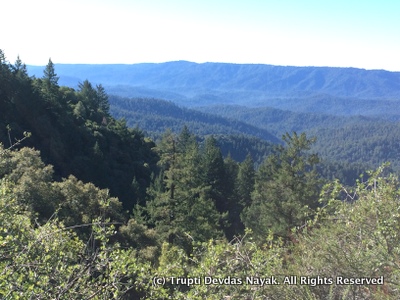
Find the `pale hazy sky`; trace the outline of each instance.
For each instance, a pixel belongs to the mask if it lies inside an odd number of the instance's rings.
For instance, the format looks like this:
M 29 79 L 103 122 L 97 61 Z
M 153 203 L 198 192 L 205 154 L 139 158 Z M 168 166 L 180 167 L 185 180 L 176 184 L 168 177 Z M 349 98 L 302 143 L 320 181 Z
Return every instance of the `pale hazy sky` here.
M 13 63 L 19 53 L 22 62 L 33 65 L 46 65 L 50 56 L 54 63 L 118 63 L 161 62 L 179 60 L 202 62 L 254 63 L 301 66 L 333 66 L 400 71 L 400 0 L 361 1 L 349 0 L 245 0 L 241 1 L 209 0 L 6 0 L 1 2 L 0 33 L 0 49 L 4 50 L 8 60 Z

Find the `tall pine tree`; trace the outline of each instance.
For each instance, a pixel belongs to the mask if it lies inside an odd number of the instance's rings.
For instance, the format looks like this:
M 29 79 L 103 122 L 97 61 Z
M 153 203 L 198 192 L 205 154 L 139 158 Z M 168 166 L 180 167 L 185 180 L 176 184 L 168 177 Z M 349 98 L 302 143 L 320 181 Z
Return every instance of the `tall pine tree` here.
M 295 133 L 292 136 L 287 133 L 282 137 L 286 143 L 286 147 L 281 146 L 276 154 L 269 156 L 259 169 L 256 176 L 255 189 L 252 195 L 252 204 L 243 212 L 243 220 L 246 227 L 251 228 L 255 234 L 262 240 L 271 232 L 276 236 L 282 237 L 286 239 L 291 237 L 291 228 L 303 226 L 308 219 L 310 219 L 314 211 L 318 204 L 319 194 L 322 182 L 315 170 L 314 166 L 319 162 L 318 156 L 308 152 L 315 139 L 308 139 L 304 132 L 300 136 Z
M 55 70 L 54 64 L 50 58 L 47 65 L 45 69 L 44 70 L 42 79 L 48 87 L 49 86 L 58 86 L 58 82 L 59 78 L 56 73 Z
M 199 172 L 199 167 L 201 159 L 198 143 L 185 127 L 178 138 L 171 131 L 167 131 L 158 145 L 156 149 L 160 157 L 159 163 L 160 171 L 157 183 L 152 186 L 148 191 L 151 199 L 148 203 L 147 208 L 149 216 L 149 223 L 167 240 L 172 243 L 178 244 L 186 248 L 190 243 L 190 237 L 198 241 L 205 241 L 212 238 L 218 238 L 222 237 L 222 233 L 219 227 L 219 222 L 220 216 L 216 209 L 213 201 L 208 197 L 209 189 L 203 182 Z

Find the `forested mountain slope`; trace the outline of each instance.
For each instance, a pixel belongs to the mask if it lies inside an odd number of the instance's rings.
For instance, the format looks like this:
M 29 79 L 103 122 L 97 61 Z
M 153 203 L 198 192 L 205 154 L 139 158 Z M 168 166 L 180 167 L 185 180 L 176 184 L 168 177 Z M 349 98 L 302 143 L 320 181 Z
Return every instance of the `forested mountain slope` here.
M 55 72 L 54 65 L 50 62 L 41 78 L 32 78 L 28 76 L 25 66 L 20 61 L 15 65 L 11 65 L 1 62 L 2 71 L 0 81 L 0 142 L 8 148 L 17 140 L 23 137 L 23 132 L 31 132 L 31 137 L 24 142 L 22 146 L 33 147 L 40 151 L 45 164 L 53 164 L 56 178 L 67 177 L 71 174 L 86 182 L 92 182 L 102 188 L 109 188 L 113 196 L 117 196 L 123 202 L 125 209 L 131 209 L 144 194 L 150 183 L 150 176 L 155 164 L 157 156 L 152 150 L 154 143 L 144 137 L 140 130 L 128 129 L 125 122 L 114 119 L 109 112 L 108 96 L 101 85 L 94 86 L 88 81 L 81 82 L 77 90 L 58 85 L 58 77 Z M 132 182 L 140 182 L 140 189 L 133 187 Z
M 393 167 L 396 171 L 400 171 L 400 160 L 398 154 L 398 149 L 400 141 L 400 123 L 394 118 L 390 118 L 387 116 L 376 117 L 368 116 L 339 116 L 316 113 L 301 113 L 267 107 L 252 108 L 240 106 L 211 106 L 207 107 L 196 108 L 196 110 L 229 118 L 245 122 L 256 127 L 267 129 L 278 137 L 287 132 L 295 131 L 300 132 L 306 132 L 310 135 L 317 137 L 317 141 L 313 147 L 323 158 L 332 162 L 357 163 L 363 163 L 372 167 L 376 167 L 385 162 L 391 162 Z
M 175 101 L 185 105 L 232 104 L 243 104 L 251 106 L 270 106 L 280 108 L 285 108 L 285 102 L 289 100 L 292 107 L 294 103 L 300 103 L 292 108 L 304 111 L 305 107 L 309 106 L 308 111 L 314 110 L 325 103 L 326 107 L 331 107 L 335 101 L 343 102 L 347 105 L 351 103 L 353 108 L 367 100 L 368 109 L 378 106 L 381 101 L 400 100 L 400 73 L 381 70 L 368 70 L 349 68 L 311 67 L 299 67 L 245 64 L 207 63 L 200 64 L 183 61 L 156 64 L 148 63 L 144 64 L 122 65 L 56 65 L 61 83 L 76 86 L 78 82 L 87 79 L 95 83 L 102 83 L 110 93 L 133 97 L 152 97 Z M 43 67 L 28 66 L 31 75 L 41 74 Z M 357 113 L 364 114 L 362 104 Z M 384 104 L 391 106 L 390 101 Z M 350 110 L 347 114 L 355 114 Z M 390 109 L 383 110 L 389 113 Z
M 273 143 L 280 143 L 280 139 L 268 132 L 268 130 L 253 126 L 241 121 L 221 117 L 178 106 L 174 103 L 162 100 L 145 98 L 123 98 L 115 96 L 110 96 L 110 111 L 113 116 L 117 118 L 125 118 L 129 126 L 134 127 L 139 127 L 155 137 L 161 135 L 168 128 L 177 133 L 181 130 L 184 125 L 187 125 L 194 134 L 201 136 L 213 134 L 223 134 L 230 135 L 234 134 L 254 136 Z

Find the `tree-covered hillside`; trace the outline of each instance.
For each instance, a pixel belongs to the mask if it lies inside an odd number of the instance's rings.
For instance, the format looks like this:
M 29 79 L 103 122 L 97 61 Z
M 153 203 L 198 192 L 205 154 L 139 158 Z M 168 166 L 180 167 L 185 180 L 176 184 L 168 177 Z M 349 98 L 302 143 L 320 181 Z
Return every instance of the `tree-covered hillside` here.
M 118 121 L 111 117 L 109 110 L 108 96 L 101 85 L 94 86 L 88 81 L 81 82 L 77 90 L 58 85 L 58 77 L 55 72 L 54 65 L 50 61 L 41 78 L 33 78 L 28 76 L 25 66 L 19 61 L 14 65 L 7 65 L 3 60 L 2 65 L 2 77 L 0 83 L 0 141 L 7 147 L 11 146 L 15 141 L 23 136 L 23 132 L 31 132 L 31 137 L 24 142 L 24 146 L 33 147 L 41 151 L 41 155 L 44 161 L 54 166 L 55 174 L 58 178 L 65 177 L 73 174 L 83 181 L 95 183 L 99 187 L 110 189 L 112 195 L 119 197 L 126 209 L 131 209 L 134 205 L 145 192 L 150 183 L 150 176 L 156 162 L 157 156 L 152 150 L 154 143 L 144 137 L 140 130 L 129 129 L 123 121 Z M 133 182 L 139 182 L 141 186 L 138 190 L 133 186 Z
M 200 136 L 215 134 L 225 134 L 229 135 L 238 134 L 244 134 L 260 138 L 271 143 L 279 143 L 280 139 L 270 133 L 266 129 L 262 129 L 249 125 L 245 122 L 237 121 L 199 112 L 184 107 L 180 107 L 170 102 L 162 100 L 145 98 L 123 98 L 115 96 L 110 96 L 110 111 L 113 116 L 117 118 L 124 118 L 129 126 L 142 128 L 155 137 L 159 136 L 168 128 L 177 134 L 185 124 L 189 126 L 193 132 Z
M 339 178 L 346 183 L 353 183 L 365 169 L 376 167 L 385 162 L 390 161 L 394 170 L 398 171 L 399 161 L 396 154 L 396 123 L 371 117 L 358 116 L 350 117 L 327 115 L 312 113 L 298 113 L 270 108 L 271 107 L 252 108 L 240 106 L 214 106 L 199 108 L 195 110 L 179 107 L 173 103 L 161 100 L 144 98 L 122 98 L 110 96 L 111 112 L 116 117 L 124 117 L 129 125 L 138 127 L 157 140 L 167 128 L 178 134 L 184 125 L 188 126 L 201 142 L 209 135 L 213 135 L 218 143 L 225 158 L 229 155 L 237 161 L 243 161 L 250 152 L 257 166 L 273 151 L 271 140 L 278 144 L 282 142 L 276 138 L 271 139 L 269 132 L 273 133 L 276 137 L 280 137 L 286 132 L 306 132 L 317 137 L 317 141 L 313 146 L 313 150 L 319 153 L 323 160 L 320 172 L 327 178 Z M 390 138 L 386 146 L 382 148 L 386 137 Z M 196 110 L 200 110 L 205 113 L 197 113 Z M 220 119 L 217 115 L 224 116 Z
M 255 127 L 268 130 L 277 136 L 293 131 L 305 132 L 318 138 L 312 149 L 319 153 L 322 158 L 331 162 L 341 162 L 347 164 L 359 163 L 374 169 L 384 162 L 391 162 L 393 170 L 400 171 L 400 161 L 398 155 L 398 147 L 400 139 L 399 123 L 397 119 L 389 116 L 341 116 L 316 113 L 301 113 L 284 110 L 280 110 L 269 107 L 252 108 L 240 106 L 210 106 L 196 109 L 200 111 L 244 122 Z

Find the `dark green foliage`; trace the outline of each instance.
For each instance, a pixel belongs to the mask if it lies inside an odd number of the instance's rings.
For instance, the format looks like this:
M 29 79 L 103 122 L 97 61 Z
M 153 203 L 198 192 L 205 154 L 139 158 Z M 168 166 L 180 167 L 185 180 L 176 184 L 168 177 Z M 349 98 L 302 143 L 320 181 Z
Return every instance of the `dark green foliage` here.
M 50 58 L 46 67 L 43 72 L 43 77 L 37 80 L 33 83 L 36 89 L 40 94 L 41 98 L 46 101 L 47 109 L 51 109 L 54 114 L 58 116 L 62 116 L 62 112 L 66 107 L 66 103 L 61 100 L 61 94 L 59 88 L 58 82 L 59 78 L 56 73 L 54 65 Z
M 144 203 L 146 189 L 150 182 L 150 176 L 157 159 L 156 154 L 150 149 L 155 145 L 138 130 L 128 129 L 124 121 L 117 121 L 109 115 L 108 99 L 104 89 L 101 85 L 94 87 L 87 80 L 80 84 L 79 90 L 58 86 L 58 77 L 55 72 L 54 65 L 50 59 L 42 78 L 38 79 L 27 77 L 23 63 L 19 59 L 13 67 L 4 61 L 1 65 L 0 80 L 0 141 L 5 145 L 15 142 L 16 138 L 23 136 L 23 132 L 28 131 L 32 133 L 32 137 L 24 143 L 24 146 L 32 146 L 39 150 L 44 161 L 53 165 L 56 178 L 67 177 L 71 174 L 86 182 L 92 182 L 102 188 L 109 188 L 112 196 L 117 196 L 122 202 L 125 209 L 131 210 L 137 202 Z M 134 178 L 140 185 L 139 189 L 131 187 Z
M 244 228 L 240 216 L 245 204 L 240 198 L 243 192 L 236 181 L 243 180 L 242 184 L 246 184 L 255 179 L 242 178 L 246 176 L 254 177 L 254 175 L 241 175 L 238 179 L 238 164 L 229 157 L 224 160 L 216 141 L 212 136 L 207 138 L 201 150 L 195 138 L 184 126 L 179 136 L 175 136 L 171 131 L 167 131 L 157 145 L 156 149 L 160 157 L 159 164 L 160 170 L 148 192 L 150 197 L 147 207 L 149 218 L 149 225 L 154 227 L 167 239 L 176 243 L 176 236 L 183 240 L 184 232 L 189 232 L 194 239 L 204 240 L 218 233 L 217 229 L 222 229 L 229 240 L 236 235 L 243 234 Z M 246 168 L 250 168 L 249 164 L 253 164 L 250 158 L 245 163 Z M 253 190 L 253 183 L 247 189 Z
M 105 91 L 102 85 L 97 85 L 95 89 L 87 79 L 83 83 L 79 83 L 78 87 L 79 89 L 79 97 L 80 101 L 85 107 L 89 115 L 88 117 L 99 122 L 103 122 L 104 117 L 106 123 L 106 117 L 110 117 L 109 113 L 109 109 L 108 96 Z
M 58 82 L 59 78 L 56 73 L 54 65 L 51 59 L 49 59 L 49 61 L 45 69 L 44 70 L 42 79 L 44 82 L 48 87 L 53 86 L 58 86 Z
M 221 236 L 221 232 L 219 226 L 220 215 L 215 208 L 215 202 L 209 196 L 209 188 L 202 179 L 199 170 L 201 159 L 198 145 L 193 136 L 192 137 L 185 127 L 177 138 L 172 132 L 168 131 L 164 134 L 161 142 L 157 145 L 156 150 L 160 157 L 158 164 L 160 168 L 158 178 L 155 183 L 148 191 L 150 199 L 147 205 L 147 209 L 149 217 L 149 224 L 155 227 L 162 237 L 170 242 L 181 246 L 187 249 L 190 243 L 190 239 L 205 241 L 211 238 Z
M 269 156 L 259 169 L 257 173 L 255 184 L 255 189 L 252 195 L 252 202 L 250 206 L 246 208 L 243 214 L 243 220 L 245 225 L 255 233 L 259 241 L 263 242 L 270 232 L 276 236 L 282 237 L 286 239 L 291 237 L 291 229 L 296 227 L 299 228 L 306 224 L 304 223 L 313 217 L 314 209 L 318 206 L 319 194 L 322 182 L 313 167 L 319 162 L 318 155 L 307 153 L 315 139 L 308 139 L 304 133 L 300 135 L 293 133 L 292 135 L 286 134 L 283 138 L 287 145 L 286 147 L 280 147 L 277 154 Z

